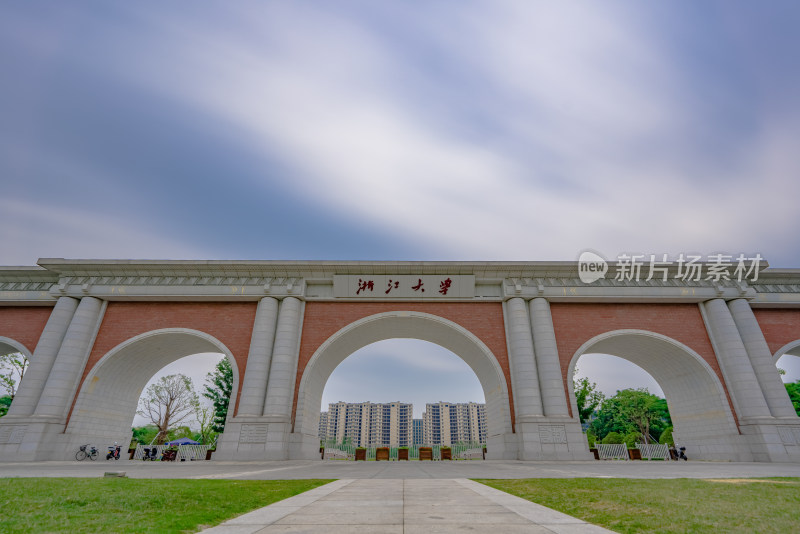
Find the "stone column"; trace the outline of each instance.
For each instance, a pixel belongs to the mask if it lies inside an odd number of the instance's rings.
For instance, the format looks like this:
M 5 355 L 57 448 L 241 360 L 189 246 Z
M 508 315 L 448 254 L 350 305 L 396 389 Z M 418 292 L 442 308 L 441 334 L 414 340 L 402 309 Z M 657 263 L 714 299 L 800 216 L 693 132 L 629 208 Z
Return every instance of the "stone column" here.
M 568 416 L 569 414 L 562 376 L 555 335 L 549 303 L 545 298 L 536 298 L 531 300 L 529 304 L 534 346 L 542 401 L 545 416 Z
M 265 297 L 259 302 L 252 334 L 237 415 L 248 416 L 261 416 L 264 406 L 275 335 L 278 312 L 278 300 L 272 297 Z
M 297 364 L 298 348 L 302 307 L 302 302 L 295 297 L 287 297 L 281 302 L 277 323 L 274 346 L 263 413 L 266 416 L 275 416 L 288 422 L 291 416 L 292 405 Z
M 63 423 L 74 397 L 91 349 L 91 344 L 101 321 L 103 308 L 102 301 L 93 297 L 83 297 L 80 302 L 70 323 L 54 362 L 35 412 L 35 416 L 48 416 L 56 418 Z
M 39 401 L 65 335 L 78 305 L 78 300 L 68 297 L 60 297 L 52 311 L 34 351 L 28 368 L 20 384 L 19 389 L 6 417 L 25 417 L 33 414 Z
M 705 311 L 704 318 L 708 331 L 717 353 L 717 357 L 728 389 L 732 397 L 739 418 L 770 417 L 770 411 L 752 366 L 746 349 L 730 311 L 723 299 L 714 299 L 701 304 Z
M 523 298 L 515 297 L 507 301 L 506 308 L 507 313 L 506 318 L 509 333 L 510 363 L 510 368 L 513 385 L 514 411 L 517 421 L 527 416 L 542 416 L 543 414 L 531 328 L 527 307 Z
M 748 302 L 744 299 L 737 299 L 727 303 L 744 345 L 754 372 L 772 416 L 777 417 L 788 417 L 796 419 L 797 415 L 787 394 L 764 336 Z

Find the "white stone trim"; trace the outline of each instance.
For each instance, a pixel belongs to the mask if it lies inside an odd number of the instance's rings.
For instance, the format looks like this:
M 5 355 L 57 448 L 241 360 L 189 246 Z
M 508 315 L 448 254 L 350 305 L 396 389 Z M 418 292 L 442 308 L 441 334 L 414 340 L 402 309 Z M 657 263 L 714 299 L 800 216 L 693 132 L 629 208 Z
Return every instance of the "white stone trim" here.
M 185 328 L 166 328 L 146 332 L 125 340 L 107 352 L 92 368 L 85 378 L 77 395 L 72 413 L 66 429 L 66 433 L 90 432 L 96 434 L 104 434 L 105 430 L 102 424 L 95 424 L 95 419 L 92 414 L 103 407 L 92 405 L 92 389 L 94 380 L 106 365 L 121 353 L 141 342 L 159 336 L 168 336 L 172 334 L 187 335 L 201 340 L 211 345 L 206 352 L 218 352 L 223 354 L 231 363 L 233 378 L 233 384 L 227 420 L 232 418 L 237 398 L 239 386 L 239 372 L 237 363 L 232 353 L 223 343 L 213 336 L 202 331 Z M 205 351 L 199 350 L 175 358 L 170 361 Z M 104 399 L 103 402 L 114 403 L 114 399 Z M 124 423 L 129 426 L 129 421 Z M 124 380 L 124 376 L 118 379 Z M 164 367 L 160 364 L 159 369 Z
M 32 353 L 21 343 L 13 339 L 4 336 L 0 336 L 0 345 L 7 345 L 14 349 L 12 352 L 19 352 L 26 356 L 30 362 L 32 358 Z M 9 354 L 10 352 L 6 353 L 0 351 L 0 354 Z
M 670 337 L 650 331 L 637 329 L 620 329 L 600 334 L 583 343 L 571 358 L 566 377 L 570 403 L 574 416 L 578 417 L 573 381 L 574 374 L 578 359 L 585 354 L 600 353 L 620 357 L 640 366 L 653 376 L 665 391 L 677 433 L 682 430 L 684 435 L 699 437 L 703 435 L 713 436 L 726 435 L 734 436 L 739 434 L 722 382 L 708 363 L 696 352 L 684 344 Z M 601 341 L 624 336 L 639 336 L 669 344 L 687 357 L 687 361 L 695 366 L 694 371 L 687 369 L 686 377 L 703 381 L 712 392 L 710 398 L 714 400 L 715 407 L 704 403 L 703 408 L 719 412 L 719 418 L 709 422 L 701 418 L 682 424 L 680 412 L 675 411 L 676 404 L 687 400 L 682 398 L 676 399 L 673 391 L 671 396 L 669 382 L 665 376 L 658 377 L 658 369 L 647 368 L 642 362 L 622 354 L 616 354 L 610 351 L 592 350 Z M 700 388 L 696 387 L 692 390 L 701 393 Z M 702 374 L 696 372 L 701 370 Z

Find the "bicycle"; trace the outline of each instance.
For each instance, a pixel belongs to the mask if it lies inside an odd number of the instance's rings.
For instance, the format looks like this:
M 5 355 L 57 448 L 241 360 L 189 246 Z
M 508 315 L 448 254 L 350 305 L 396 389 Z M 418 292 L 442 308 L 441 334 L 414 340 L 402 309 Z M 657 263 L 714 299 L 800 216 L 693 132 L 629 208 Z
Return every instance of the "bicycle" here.
M 87 458 L 93 461 L 97 459 L 98 453 L 97 448 L 88 444 L 80 446 L 80 450 L 76 454 L 76 460 L 81 461 Z M 87 447 L 90 449 L 87 451 Z

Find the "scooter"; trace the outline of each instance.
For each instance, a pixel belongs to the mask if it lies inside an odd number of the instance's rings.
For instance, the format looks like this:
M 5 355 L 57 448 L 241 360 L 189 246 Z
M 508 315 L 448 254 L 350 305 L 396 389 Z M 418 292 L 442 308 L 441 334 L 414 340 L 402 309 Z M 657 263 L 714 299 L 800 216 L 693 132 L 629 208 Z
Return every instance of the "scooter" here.
M 677 450 L 674 448 L 670 449 L 670 456 L 672 460 L 677 461 L 681 459 L 688 462 L 688 458 L 685 453 L 686 447 L 681 447 Z
M 143 461 L 154 461 L 158 460 L 158 449 L 155 445 L 151 448 L 144 448 L 144 454 L 142 458 Z
M 121 446 L 115 443 L 115 446 L 111 447 L 112 446 L 108 447 L 109 451 L 106 456 L 106 460 L 112 459 L 119 460 L 120 456 L 120 454 Z

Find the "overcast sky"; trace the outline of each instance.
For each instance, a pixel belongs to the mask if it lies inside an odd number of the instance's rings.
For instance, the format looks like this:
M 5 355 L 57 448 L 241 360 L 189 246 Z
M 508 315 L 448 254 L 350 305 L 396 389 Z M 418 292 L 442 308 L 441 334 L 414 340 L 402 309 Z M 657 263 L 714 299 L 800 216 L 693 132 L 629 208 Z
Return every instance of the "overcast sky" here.
M 0 12 L 0 265 L 34 265 L 38 258 L 448 260 L 573 260 L 587 247 L 612 258 L 624 251 L 651 253 L 760 253 L 775 267 L 800 267 L 797 200 L 800 196 L 800 67 L 800 3 L 793 0 L 759 3 L 741 0 L 608 1 L 266 2 L 28 2 L 2 2 Z

